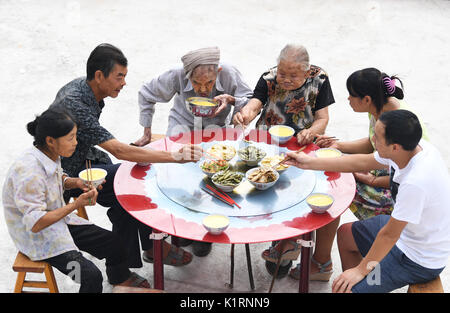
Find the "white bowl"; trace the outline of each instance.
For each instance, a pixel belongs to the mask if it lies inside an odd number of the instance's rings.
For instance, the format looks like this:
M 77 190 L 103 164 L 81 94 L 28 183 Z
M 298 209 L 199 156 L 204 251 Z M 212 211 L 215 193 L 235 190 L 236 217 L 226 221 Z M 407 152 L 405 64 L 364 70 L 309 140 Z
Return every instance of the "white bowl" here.
M 325 193 L 311 193 L 306 199 L 307 204 L 309 205 L 313 212 L 321 214 L 324 213 L 331 207 L 334 202 L 334 198 L 330 195 Z M 314 197 L 321 197 L 328 198 L 328 202 L 331 202 L 329 203 L 319 204 L 313 202 Z
M 292 127 L 284 125 L 277 125 L 269 128 L 269 134 L 270 134 L 273 141 L 280 144 L 284 144 L 285 143 L 291 139 L 295 132 L 295 131 Z M 284 128 L 290 130 L 291 134 L 286 136 L 279 136 L 273 133 L 275 131 L 280 128 Z
M 220 171 L 214 172 L 209 172 L 204 169 L 202 168 L 204 167 L 202 167 L 205 162 L 212 162 L 208 160 L 204 160 L 200 162 L 199 166 L 203 173 L 207 175 L 209 177 L 211 177 L 218 172 L 224 170 L 228 169 L 230 165 L 229 164 L 228 162 L 227 165 L 219 170 Z
M 254 168 L 247 171 L 246 174 L 246 178 L 256 189 L 261 190 L 265 190 L 273 186 L 278 180 L 280 175 L 277 171 L 273 170 L 274 174 L 275 172 L 276 179 L 272 182 L 266 183 L 262 183 L 251 181 L 248 177 L 250 174 L 259 169 L 259 166 L 258 168 Z
M 91 168 L 91 173 L 93 177 L 94 178 L 90 181 L 87 178 L 87 174 L 86 169 L 80 172 L 79 174 L 79 178 L 87 185 L 91 182 L 94 187 L 97 188 L 104 181 L 106 176 L 107 176 L 107 171 L 103 169 L 99 168 Z
M 217 214 L 207 215 L 204 219 L 203 217 L 202 223 L 206 230 L 210 233 L 214 235 L 220 235 L 229 225 L 229 218 L 226 216 Z
M 323 158 L 339 157 L 342 156 L 342 152 L 336 149 L 332 148 L 322 148 L 315 151 L 315 153 L 316 157 Z
M 219 171 L 212 176 L 211 179 L 215 186 L 225 192 L 230 192 L 234 190 L 244 179 L 244 174 L 237 172 L 235 173 L 239 173 L 241 176 L 241 180 L 239 183 L 232 185 L 226 185 L 219 183 L 215 182 L 215 178 L 217 174 L 218 175 L 222 174 L 223 171 Z
M 267 153 L 263 150 L 260 148 L 253 146 L 254 147 L 260 151 L 260 157 L 255 159 L 248 159 L 243 158 L 243 151 L 249 147 L 251 146 L 248 146 L 238 150 L 237 154 L 238 154 L 240 160 L 244 162 L 247 166 L 257 166 L 260 161 L 265 157 Z

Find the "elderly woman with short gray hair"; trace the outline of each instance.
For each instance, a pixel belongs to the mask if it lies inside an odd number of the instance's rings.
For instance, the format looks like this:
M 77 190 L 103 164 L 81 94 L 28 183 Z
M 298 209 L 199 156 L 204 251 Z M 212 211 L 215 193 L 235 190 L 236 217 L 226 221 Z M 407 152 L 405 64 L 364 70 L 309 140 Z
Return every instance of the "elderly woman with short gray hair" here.
M 298 143 L 302 145 L 311 143 L 316 136 L 324 133 L 328 122 L 328 106 L 335 102 L 327 73 L 319 67 L 309 63 L 309 56 L 306 48 L 300 45 L 287 44 L 282 50 L 278 58 L 278 65 L 263 73 L 255 87 L 252 99 L 233 117 L 233 123 L 247 126 L 262 111 L 261 115 L 256 124 L 257 128 L 268 128 L 274 125 L 287 125 L 294 129 L 297 137 Z

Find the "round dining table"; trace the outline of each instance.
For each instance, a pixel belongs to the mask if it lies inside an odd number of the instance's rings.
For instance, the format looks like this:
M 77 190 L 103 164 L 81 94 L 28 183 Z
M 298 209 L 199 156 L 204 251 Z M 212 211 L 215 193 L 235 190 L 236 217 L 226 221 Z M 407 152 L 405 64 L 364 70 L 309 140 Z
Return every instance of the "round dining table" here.
M 162 240 L 168 235 L 199 241 L 223 244 L 247 244 L 275 241 L 300 236 L 301 247 L 299 292 L 308 292 L 311 250 L 314 245 L 312 233 L 336 219 L 348 208 L 355 195 L 355 181 L 352 173 L 332 173 L 320 171 L 304 171 L 296 168 L 290 169 L 280 175 L 279 181 L 269 190 L 246 190 L 244 195 L 234 192 L 226 193 L 242 207 L 230 207 L 208 194 L 201 191 L 202 184 L 208 183 L 208 178 L 202 172 L 198 165 L 193 163 L 139 164 L 125 161 L 120 166 L 114 178 L 114 188 L 117 199 L 124 209 L 135 218 L 153 229 L 151 237 L 154 241 L 154 288 L 164 290 L 164 276 L 162 258 Z M 168 151 L 176 151 L 186 144 L 197 144 L 207 147 L 217 143 L 234 143 L 246 146 L 254 143 L 283 152 L 296 151 L 303 147 L 303 152 L 313 155 L 318 146 L 310 144 L 305 147 L 299 146 L 294 136 L 287 143 L 281 144 L 274 142 L 269 133 L 263 130 L 252 130 L 245 136 L 240 128 L 218 128 L 212 129 L 198 130 L 160 139 L 149 144 L 144 148 Z M 202 224 L 203 217 L 218 211 L 228 216 L 230 221 L 228 228 L 219 235 L 210 234 Z M 313 212 L 304 199 L 312 192 L 326 193 L 334 198 L 333 205 L 323 214 Z M 305 182 L 296 184 L 280 183 L 284 174 L 284 181 L 303 175 Z M 293 192 L 285 186 L 298 189 Z M 215 208 L 213 212 L 208 212 L 208 208 Z M 246 204 L 249 208 L 247 216 Z M 290 170 L 291 176 L 286 175 Z

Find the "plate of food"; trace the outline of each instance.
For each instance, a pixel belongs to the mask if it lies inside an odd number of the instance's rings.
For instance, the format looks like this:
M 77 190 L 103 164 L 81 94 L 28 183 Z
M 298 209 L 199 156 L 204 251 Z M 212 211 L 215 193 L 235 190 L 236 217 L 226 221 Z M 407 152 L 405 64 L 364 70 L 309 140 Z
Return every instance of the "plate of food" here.
M 210 147 L 207 151 L 210 154 L 224 160 L 229 161 L 236 155 L 236 150 L 233 146 L 220 143 L 217 143 Z
M 205 160 L 201 162 L 200 162 L 199 166 L 202 171 L 209 177 L 212 177 L 215 173 L 228 169 L 230 165 L 229 165 L 228 161 L 222 160 L 214 161 L 216 160 Z
M 260 165 L 262 167 L 270 168 L 276 165 L 277 164 L 276 168 L 277 172 L 281 174 L 289 168 L 289 165 L 283 164 L 279 164 L 279 163 L 285 159 L 285 154 L 283 153 L 281 154 L 271 156 L 267 156 L 261 160 Z

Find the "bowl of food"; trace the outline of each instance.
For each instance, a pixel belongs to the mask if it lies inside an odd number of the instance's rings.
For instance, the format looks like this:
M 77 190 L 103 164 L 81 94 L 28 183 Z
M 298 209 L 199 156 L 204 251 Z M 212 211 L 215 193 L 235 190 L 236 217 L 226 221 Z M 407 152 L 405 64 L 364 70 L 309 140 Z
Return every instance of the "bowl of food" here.
M 322 148 L 315 151 L 315 153 L 316 157 L 323 158 L 327 158 L 338 157 L 342 156 L 342 152 L 336 149 L 332 148 Z
M 200 168 L 203 172 L 205 174 L 209 177 L 211 177 L 217 172 L 225 170 L 229 168 L 229 164 L 227 161 L 223 160 L 213 161 L 215 160 L 203 160 L 199 165 Z
M 227 170 L 216 172 L 211 178 L 211 179 L 215 186 L 225 192 L 230 192 L 235 188 L 243 181 L 244 175 L 243 173 L 227 169 Z
M 293 128 L 285 125 L 278 125 L 270 127 L 269 132 L 273 141 L 280 144 L 283 144 L 290 140 L 293 135 L 294 135 L 295 131 Z
M 216 214 L 212 214 L 203 218 L 202 223 L 205 229 L 210 233 L 214 235 L 220 235 L 229 225 L 229 219 L 227 216 Z
M 313 212 L 321 214 L 326 212 L 332 205 L 334 203 L 334 199 L 331 195 L 324 193 L 311 193 L 306 199 L 307 204 L 309 205 Z
M 279 164 L 279 163 L 285 159 L 285 154 L 279 154 L 281 155 L 267 156 L 262 159 L 259 165 L 262 167 L 270 168 L 278 164 L 276 167 L 275 170 L 280 174 L 287 170 L 290 166 L 285 164 Z
M 207 151 L 207 153 L 224 160 L 229 161 L 236 155 L 236 149 L 232 146 L 227 145 L 223 144 L 214 144 L 214 145 L 210 147 Z
M 266 156 L 266 152 L 263 150 L 259 148 L 252 145 L 250 145 L 238 150 L 238 155 L 241 160 L 244 161 L 247 166 L 255 166 Z
M 79 177 L 87 186 L 91 183 L 94 188 L 96 188 L 103 183 L 104 180 L 107 175 L 107 171 L 103 169 L 99 168 L 92 168 L 88 170 L 85 169 L 79 173 Z
M 211 99 L 202 97 L 190 97 L 185 100 L 186 106 L 191 113 L 196 116 L 201 117 L 208 117 L 214 114 L 218 107 L 218 103 Z
M 246 178 L 256 189 L 261 190 L 265 190 L 273 186 L 278 180 L 280 175 L 277 171 L 270 168 L 259 167 L 251 169 L 246 172 Z

